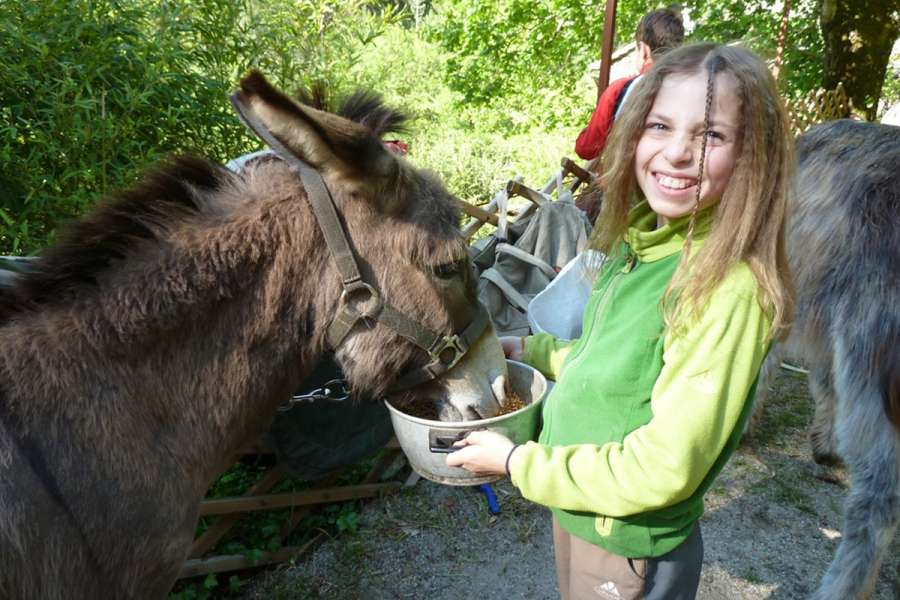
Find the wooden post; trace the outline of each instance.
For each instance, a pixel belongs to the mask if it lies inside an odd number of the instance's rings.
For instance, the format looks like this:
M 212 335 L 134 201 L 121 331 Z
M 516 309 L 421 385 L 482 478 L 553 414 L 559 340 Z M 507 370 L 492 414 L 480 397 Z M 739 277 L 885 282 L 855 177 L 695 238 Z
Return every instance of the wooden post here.
M 791 7 L 791 0 L 783 0 L 785 2 L 780 26 L 780 30 L 777 45 L 776 54 L 772 71 L 774 77 L 777 81 L 779 74 L 781 65 L 783 61 L 783 56 L 785 47 L 789 16 Z
M 617 6 L 617 0 L 606 0 L 605 11 L 603 37 L 601 53 L 601 62 L 598 80 L 598 97 L 605 90 L 609 83 L 611 65 L 614 39 L 615 35 L 615 22 Z

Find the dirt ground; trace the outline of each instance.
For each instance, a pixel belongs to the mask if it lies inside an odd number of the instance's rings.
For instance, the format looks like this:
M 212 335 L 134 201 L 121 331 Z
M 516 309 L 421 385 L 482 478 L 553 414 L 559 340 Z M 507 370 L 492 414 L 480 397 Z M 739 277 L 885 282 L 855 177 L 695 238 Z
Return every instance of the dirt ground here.
M 316 599 L 416 600 L 503 599 L 553 600 L 558 597 L 553 565 L 549 512 L 522 499 L 507 480 L 493 484 L 502 512 L 493 516 L 479 488 L 453 488 L 422 480 L 398 493 L 363 505 L 358 531 L 324 541 L 313 551 L 289 565 L 258 575 L 244 591 L 244 598 L 273 600 Z M 737 599 L 772 600 L 804 599 L 813 591 L 839 542 L 842 506 L 847 486 L 847 473 L 841 468 L 825 470 L 813 464 L 805 435 L 812 411 L 804 375 L 782 370 L 777 379 L 758 434 L 740 447 L 707 496 L 707 510 L 701 521 L 706 550 L 699 596 L 701 600 Z M 873 600 L 900 600 L 900 535 L 881 570 Z

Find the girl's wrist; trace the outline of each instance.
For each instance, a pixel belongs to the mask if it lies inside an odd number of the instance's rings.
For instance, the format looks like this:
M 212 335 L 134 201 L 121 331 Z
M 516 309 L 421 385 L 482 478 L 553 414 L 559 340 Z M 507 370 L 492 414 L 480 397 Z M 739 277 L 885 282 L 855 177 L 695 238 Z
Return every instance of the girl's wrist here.
M 504 468 L 506 476 L 511 476 L 510 471 L 510 460 L 513 454 L 518 447 L 520 447 L 520 444 L 515 444 L 510 450 L 506 458 L 505 462 L 505 466 Z

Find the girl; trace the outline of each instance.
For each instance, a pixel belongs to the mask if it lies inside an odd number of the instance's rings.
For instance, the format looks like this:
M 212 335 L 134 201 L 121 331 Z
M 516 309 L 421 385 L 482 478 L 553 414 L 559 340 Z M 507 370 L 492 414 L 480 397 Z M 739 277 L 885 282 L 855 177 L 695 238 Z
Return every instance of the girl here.
M 563 343 L 546 334 L 501 340 L 509 357 L 529 363 L 558 382 L 545 402 L 540 440 L 516 447 L 502 435 L 485 431 L 470 434 L 446 462 L 479 473 L 508 473 L 525 498 L 552 508 L 557 569 L 562 599 L 607 598 L 694 599 L 702 562 L 702 542 L 698 521 L 703 509 L 703 496 L 735 448 L 749 411 L 757 376 L 772 339 L 784 333 L 790 320 L 792 299 L 784 253 L 783 224 L 792 164 L 792 147 L 786 116 L 773 80 L 762 61 L 746 49 L 698 43 L 675 50 L 662 57 L 638 85 L 616 125 L 604 161 L 604 204 L 590 244 L 607 254 L 586 307 L 581 339 Z

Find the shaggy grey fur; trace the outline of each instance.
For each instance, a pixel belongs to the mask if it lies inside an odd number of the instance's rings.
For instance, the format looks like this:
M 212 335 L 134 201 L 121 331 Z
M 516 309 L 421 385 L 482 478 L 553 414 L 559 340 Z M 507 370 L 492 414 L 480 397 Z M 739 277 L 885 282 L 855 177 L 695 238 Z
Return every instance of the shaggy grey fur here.
M 842 120 L 817 126 L 799 138 L 796 195 L 787 231 L 788 253 L 797 291 L 796 320 L 788 342 L 771 354 L 762 378 L 774 370 L 785 352 L 810 368 L 809 384 L 816 408 L 811 438 L 815 461 L 827 464 L 841 458 L 850 470 L 851 486 L 846 503 L 841 543 L 813 598 L 817 600 L 854 600 L 869 597 L 900 519 L 900 127 Z

